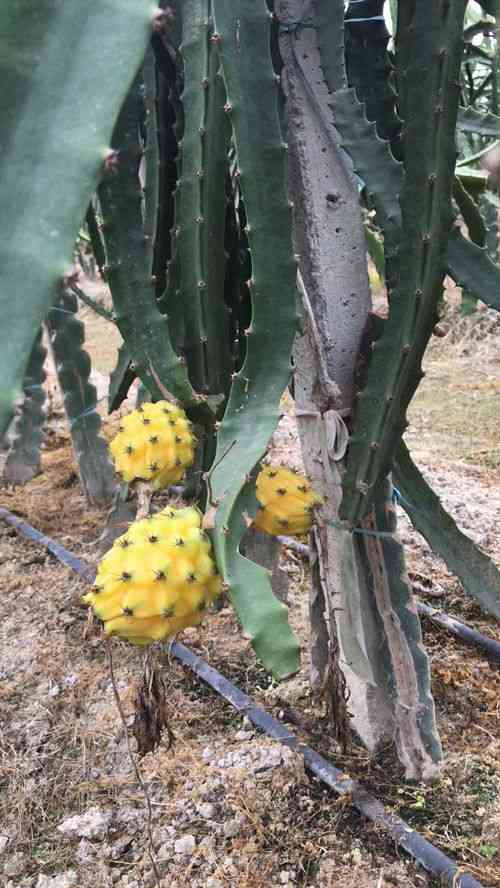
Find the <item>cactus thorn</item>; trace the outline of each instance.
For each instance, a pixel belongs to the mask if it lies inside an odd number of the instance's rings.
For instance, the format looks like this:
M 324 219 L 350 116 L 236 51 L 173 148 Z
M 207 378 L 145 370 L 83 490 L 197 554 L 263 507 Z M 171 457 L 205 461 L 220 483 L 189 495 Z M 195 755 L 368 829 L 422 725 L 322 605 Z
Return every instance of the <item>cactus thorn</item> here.
M 106 153 L 104 159 L 104 167 L 105 171 L 113 173 L 117 171 L 118 166 L 119 162 L 119 152 L 113 149 L 109 149 Z

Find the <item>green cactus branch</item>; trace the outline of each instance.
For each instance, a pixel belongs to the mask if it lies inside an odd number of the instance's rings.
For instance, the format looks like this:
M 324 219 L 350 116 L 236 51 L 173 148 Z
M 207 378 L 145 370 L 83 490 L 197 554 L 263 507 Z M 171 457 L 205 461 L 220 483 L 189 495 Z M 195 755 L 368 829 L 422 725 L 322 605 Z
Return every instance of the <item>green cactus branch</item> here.
M 455 227 L 448 242 L 447 255 L 447 271 L 457 285 L 468 291 L 471 295 L 480 300 L 490 307 L 500 311 L 500 267 L 489 257 L 487 249 L 479 246 L 464 238 L 459 229 Z
M 85 336 L 83 323 L 76 317 L 78 306 L 77 298 L 66 288 L 49 313 L 46 323 L 68 422 L 80 478 L 86 495 L 91 503 L 109 504 L 114 488 L 114 472 L 108 457 L 106 441 L 100 436 L 101 422 L 100 417 L 96 410 L 97 398 L 96 388 L 89 380 L 91 365 L 89 355 L 82 347 Z
M 42 331 L 40 330 L 31 352 L 23 385 L 24 400 L 14 418 L 9 434 L 10 446 L 3 472 L 3 481 L 7 484 L 25 484 L 41 471 L 41 449 L 43 426 L 45 419 L 44 405 L 46 396 L 44 386 L 46 376 L 44 366 L 47 353 L 42 341 Z
M 0 6 L 0 69 L 2 84 L 0 107 L 0 202 L 3 210 L 0 231 L 0 314 L 10 322 L 4 326 L 0 342 L 0 434 L 11 417 L 13 402 L 22 395 L 22 382 L 34 338 L 54 299 L 54 288 L 65 272 L 86 208 L 99 178 L 114 119 L 143 54 L 152 23 L 150 3 L 140 0 L 90 0 L 84 4 L 40 0 L 34 8 L 30 0 L 5 0 Z M 13 299 L 22 274 L 23 299 Z
M 455 176 L 453 184 L 453 195 L 463 219 L 467 227 L 471 240 L 476 244 L 482 247 L 485 243 L 486 237 L 486 229 L 485 222 L 479 208 L 467 190 L 462 184 L 459 178 Z
M 278 420 L 280 399 L 290 379 L 292 349 L 296 326 L 296 271 L 291 238 L 291 216 L 286 187 L 286 151 L 280 132 L 277 89 L 270 58 L 270 17 L 264 0 L 214 0 L 213 9 L 216 41 L 221 57 L 227 96 L 227 112 L 233 127 L 239 182 L 246 207 L 248 236 L 252 263 L 252 277 L 249 283 L 252 301 L 252 319 L 244 365 L 233 377 L 230 396 L 218 434 L 216 456 L 210 475 L 210 501 L 216 509 L 213 538 L 218 564 L 239 618 L 259 657 L 274 674 L 283 676 L 297 670 L 299 663 L 298 646 L 288 625 L 285 607 L 274 598 L 267 572 L 242 556 L 239 549 L 246 527 L 246 518 L 257 510 L 252 484 L 244 482 L 264 453 Z
M 158 229 L 159 183 L 160 174 L 159 167 L 160 162 L 159 157 L 157 107 L 156 99 L 157 93 L 157 79 L 155 57 L 151 44 L 147 50 L 143 66 L 143 76 L 145 115 L 145 145 L 144 149 L 145 169 L 144 200 L 144 236 L 146 240 L 146 261 L 149 266 L 151 276 L 153 276 L 154 255 L 156 234 Z
M 127 396 L 130 387 L 137 377 L 131 361 L 130 354 L 126 344 L 122 343 L 119 348 L 116 364 L 110 374 L 109 382 L 108 401 L 108 412 L 111 413 L 118 409 Z
M 457 128 L 461 131 L 467 133 L 472 133 L 483 136 L 496 138 L 500 138 L 500 117 L 490 113 L 482 113 L 471 107 L 460 108 L 457 119 Z
M 400 502 L 414 526 L 425 538 L 434 551 L 442 557 L 450 570 L 456 575 L 462 584 L 466 593 L 475 599 L 485 611 L 500 619 L 500 572 L 493 562 L 470 538 L 460 531 L 452 517 L 446 512 L 437 496 L 428 484 L 413 461 L 405 444 L 402 440 L 397 450 L 393 473 L 394 482 L 401 495 Z
M 168 326 L 157 307 L 151 270 L 151 246 L 144 233 L 142 207 L 142 190 L 139 178 L 139 167 L 143 149 L 139 133 L 139 124 L 143 117 L 143 104 L 140 77 L 136 77 L 121 109 L 112 137 L 112 153 L 107 172 L 98 189 L 99 199 L 104 223 L 103 230 L 107 259 L 106 276 L 112 295 L 117 325 L 129 350 L 136 372 L 153 397 L 160 399 L 169 393 L 182 402 L 192 418 L 205 423 L 213 422 L 213 412 L 206 398 L 196 393 L 189 382 L 184 360 L 175 353 L 170 340 Z
M 459 91 L 457 84 L 462 48 L 462 34 L 465 0 L 452 4 L 427 0 L 415 6 L 411 28 L 405 38 L 412 44 L 402 51 L 403 68 L 399 68 L 399 80 L 405 83 L 404 107 L 407 111 L 404 142 L 405 176 L 401 198 L 402 234 L 397 263 L 399 280 L 392 282 L 389 317 L 382 333 L 373 350 L 366 387 L 359 395 L 354 431 L 350 443 L 341 515 L 347 521 L 355 526 L 369 509 L 376 483 L 390 471 L 396 446 L 406 426 L 406 409 L 422 375 L 420 367 L 424 351 L 437 319 L 437 304 L 441 294 L 445 268 L 446 246 L 452 221 L 451 194 L 455 153 L 455 130 Z
M 183 353 L 186 358 L 192 384 L 200 392 L 218 394 L 225 390 L 229 373 L 229 345 L 228 318 L 223 296 L 225 268 L 224 241 L 226 205 L 225 192 L 228 125 L 224 115 L 225 95 L 223 80 L 218 74 L 219 62 L 216 45 L 211 41 L 210 0 L 187 0 L 184 6 L 181 53 L 184 63 L 184 91 L 182 97 L 184 120 L 179 176 L 176 197 L 175 230 L 175 260 L 178 264 L 176 300 L 183 309 L 184 325 Z
M 435 776 L 442 756 L 431 689 L 429 661 L 422 640 L 421 628 L 406 569 L 403 548 L 396 534 L 396 516 L 392 501 L 392 484 L 386 479 L 379 484 L 375 493 L 373 510 L 362 520 L 362 538 L 367 560 L 371 569 L 374 603 L 382 629 L 383 644 L 379 654 L 378 670 L 382 681 L 387 684 L 393 712 L 395 739 L 400 759 L 405 766 L 406 776 L 426 780 Z
M 342 146 L 351 157 L 355 171 L 362 180 L 377 213 L 377 219 L 387 241 L 394 245 L 398 243 L 400 237 L 401 215 L 399 199 L 403 184 L 403 166 L 392 154 L 389 144 L 378 137 L 376 123 L 368 121 L 364 105 L 358 100 L 355 89 L 351 88 L 335 93 L 331 106 L 333 111 L 335 124 L 339 131 Z
M 344 48 L 344 0 L 316 0 L 315 9 L 315 24 L 320 52 L 322 70 L 330 92 L 337 91 L 346 87 L 347 83 Z
M 345 51 L 348 86 L 355 88 L 358 97 L 365 105 L 367 119 L 375 123 L 378 136 L 391 144 L 391 149 L 395 156 L 400 160 L 402 122 L 396 111 L 396 95 L 392 83 L 392 65 L 387 46 L 390 36 L 383 17 L 384 0 L 364 0 L 360 3 L 350 3 L 346 12 L 345 27 Z

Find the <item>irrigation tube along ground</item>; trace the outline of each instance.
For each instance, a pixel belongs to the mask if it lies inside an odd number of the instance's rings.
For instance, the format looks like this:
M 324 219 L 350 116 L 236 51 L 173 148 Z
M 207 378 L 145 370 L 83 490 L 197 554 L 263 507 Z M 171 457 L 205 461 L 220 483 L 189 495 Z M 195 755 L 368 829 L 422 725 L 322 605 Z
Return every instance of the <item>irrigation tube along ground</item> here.
M 489 660 L 500 662 L 500 642 L 482 634 L 453 617 L 430 606 L 423 602 L 417 601 L 417 609 L 420 615 L 424 615 L 436 624 L 453 634 L 462 641 L 480 648 L 486 652 Z M 286 536 L 278 536 L 279 540 L 282 544 L 306 558 L 309 556 L 309 546 L 294 539 Z
M 175 642 L 171 647 L 171 653 L 235 708 L 269 736 L 303 757 L 307 769 L 340 796 L 347 796 L 351 805 L 361 814 L 384 831 L 402 848 L 431 874 L 440 877 L 442 884 L 455 888 L 485 888 L 473 876 L 461 870 L 454 861 L 434 846 L 397 816 L 387 811 L 379 800 L 368 793 L 365 789 L 306 744 L 302 743 L 289 729 L 256 704 L 235 685 L 181 643 Z M 95 571 L 67 550 L 5 509 L 0 508 L 0 517 L 25 536 L 48 549 L 59 560 L 88 581 L 92 581 Z

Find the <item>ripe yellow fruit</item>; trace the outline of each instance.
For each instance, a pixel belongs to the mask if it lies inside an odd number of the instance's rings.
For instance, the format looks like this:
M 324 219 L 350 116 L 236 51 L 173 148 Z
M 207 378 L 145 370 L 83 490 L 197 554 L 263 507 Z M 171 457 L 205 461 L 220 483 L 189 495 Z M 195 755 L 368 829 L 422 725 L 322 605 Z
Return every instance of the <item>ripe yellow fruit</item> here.
M 183 409 L 163 399 L 156 403 L 146 403 L 123 418 L 120 423 L 119 432 L 109 445 L 116 469 L 126 482 L 141 480 L 151 482 L 153 489 L 159 489 L 176 483 L 183 479 L 186 469 L 193 463 L 196 440 L 190 429 L 190 423 Z
M 322 498 L 312 490 L 311 486 L 307 479 L 294 471 L 280 466 L 265 465 L 257 477 L 256 482 L 256 495 L 261 507 L 256 516 L 254 525 L 257 529 L 272 535 L 286 534 L 291 535 L 301 535 L 306 533 L 310 530 L 314 506 L 322 502 Z
M 157 514 L 132 523 L 126 533 L 117 539 L 111 549 L 100 562 L 94 586 L 82 600 L 91 605 L 97 617 L 104 622 L 105 633 L 122 637 L 136 644 L 145 644 L 170 637 L 187 627 L 199 624 L 208 606 L 220 594 L 221 580 L 211 553 L 211 543 L 201 528 L 201 515 L 197 509 L 168 507 Z

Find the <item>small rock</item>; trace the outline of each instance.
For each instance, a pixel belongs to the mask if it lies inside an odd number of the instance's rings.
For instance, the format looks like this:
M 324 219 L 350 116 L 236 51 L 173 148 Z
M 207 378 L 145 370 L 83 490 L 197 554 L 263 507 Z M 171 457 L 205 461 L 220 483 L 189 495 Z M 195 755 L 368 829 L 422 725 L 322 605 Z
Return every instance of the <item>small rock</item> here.
M 6 849 L 9 843 L 9 836 L 5 835 L 0 835 L 0 854 L 4 852 Z
M 201 817 L 205 819 L 212 819 L 215 814 L 215 807 L 213 804 L 206 802 L 208 803 L 202 803 L 197 806 L 197 810 Z
M 165 844 L 161 845 L 157 852 L 157 861 L 164 861 L 170 859 L 172 855 L 172 850 L 171 845 L 165 843 Z
M 255 734 L 251 731 L 238 730 L 234 736 L 236 741 L 244 741 L 251 740 Z
M 83 815 L 76 815 L 64 821 L 57 827 L 58 831 L 64 834 L 92 839 L 100 839 L 104 838 L 108 831 L 112 816 L 111 812 L 103 811 L 95 806 L 87 810 Z
M 218 767 L 222 769 L 229 768 L 241 768 L 256 774 L 260 772 L 290 764 L 293 758 L 293 754 L 288 749 L 277 746 L 265 746 L 254 744 L 249 744 L 242 748 L 232 750 L 216 762 Z
M 76 861 L 80 864 L 87 864 L 95 862 L 96 853 L 101 853 L 101 848 L 97 849 L 93 844 L 86 839 L 82 839 L 79 844 L 76 851 Z
M 240 818 L 233 818 L 226 821 L 223 826 L 223 833 L 226 838 L 232 838 L 238 835 L 241 830 L 242 822 Z
M 206 888 L 222 888 L 223 884 L 219 879 L 213 877 L 209 877 L 206 881 Z
M 54 876 L 47 876 L 40 873 L 36 884 L 36 888 L 71 888 L 77 884 L 77 875 L 75 870 L 69 870 L 61 874 Z
M 196 841 L 194 836 L 188 834 L 175 841 L 174 846 L 174 850 L 176 854 L 192 854 L 196 847 Z
M 207 763 L 211 761 L 214 757 L 214 753 L 210 746 L 208 746 L 203 749 L 202 754 L 202 758 L 203 762 Z
M 116 820 L 120 823 L 135 823 L 142 816 L 140 811 L 137 807 L 131 806 L 123 806 L 117 810 L 115 814 Z

